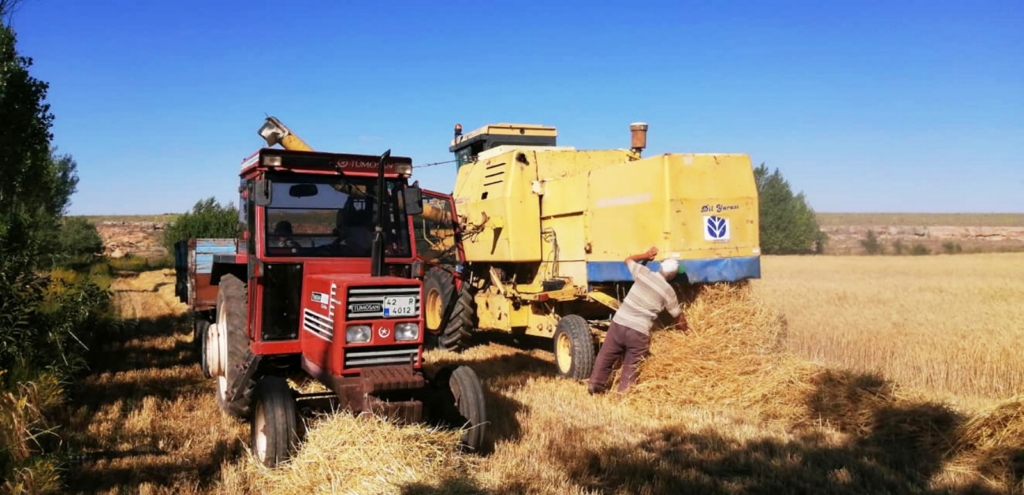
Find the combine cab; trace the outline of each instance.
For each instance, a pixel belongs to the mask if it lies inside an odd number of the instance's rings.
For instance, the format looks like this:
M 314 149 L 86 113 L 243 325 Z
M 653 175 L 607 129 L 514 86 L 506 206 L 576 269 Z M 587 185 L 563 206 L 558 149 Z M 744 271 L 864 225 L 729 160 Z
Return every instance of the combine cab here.
M 181 249 L 179 293 L 197 316 L 197 332 L 202 332 L 202 369 L 217 381 L 217 400 L 224 413 L 251 420 L 253 451 L 269 467 L 291 456 L 299 442 L 298 400 L 304 398 L 289 386 L 285 378 L 309 376 L 326 385 L 342 409 L 394 417 L 406 422 L 426 421 L 468 428 L 462 440 L 472 450 L 480 447 L 484 438 L 485 409 L 480 381 L 470 367 L 445 368 L 429 379 L 423 372 L 422 282 L 413 276 L 415 251 L 410 216 L 421 213 L 422 199 L 419 187 L 407 183 L 413 167 L 409 158 L 315 152 L 272 116 L 260 131 L 269 145 L 243 161 L 240 172 L 240 217 L 244 230 L 242 239 L 198 239 Z
M 742 154 L 666 154 L 644 158 L 640 155 L 646 144 L 647 124 L 632 124 L 632 149 L 582 150 L 558 145 L 556 128 L 536 125 L 496 124 L 463 135 L 459 126 L 449 149 L 456 154 L 458 173 L 452 203 L 440 194 L 425 203 L 424 212 L 416 218 L 418 243 L 436 247 L 437 265 L 425 277 L 427 332 L 438 345 L 455 351 L 464 348 L 471 333 L 479 328 L 552 338 L 559 374 L 579 380 L 590 376 L 596 351 L 613 314 L 633 283 L 623 259 L 655 245 L 663 256 L 679 259 L 678 284 L 731 282 L 760 277 L 758 198 L 749 156 Z

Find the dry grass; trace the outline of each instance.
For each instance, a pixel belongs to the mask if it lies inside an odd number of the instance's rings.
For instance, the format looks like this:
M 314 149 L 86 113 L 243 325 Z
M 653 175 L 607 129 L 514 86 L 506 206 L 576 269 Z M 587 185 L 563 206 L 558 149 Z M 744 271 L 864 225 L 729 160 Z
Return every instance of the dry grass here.
M 783 347 L 787 330 L 784 319 L 749 289 L 719 287 L 704 291 L 686 308 L 689 331 L 657 331 L 636 392 L 625 398 L 587 395 L 584 385 L 556 378 L 546 341 L 539 350 L 523 343 L 513 346 L 498 335 L 460 355 L 431 351 L 432 368 L 455 362 L 472 365 L 485 382 L 493 445 L 482 455 L 456 454 L 454 433 L 359 420 L 343 413 L 315 420 L 303 448 L 293 462 L 274 471 L 259 467 L 246 456 L 241 442 L 249 429 L 219 414 L 213 397 L 212 384 L 203 380 L 193 364 L 181 363 L 190 337 L 181 332 L 181 320 L 142 323 L 135 339 L 112 348 L 112 370 L 100 370 L 79 388 L 84 410 L 77 415 L 94 457 L 72 476 L 81 491 L 149 493 L 705 493 L 765 492 L 906 493 L 957 488 L 990 494 L 1021 486 L 1024 446 L 1018 433 L 1023 426 L 1019 401 L 972 417 L 915 393 L 905 392 L 877 375 L 827 369 L 796 358 Z M 127 315 L 150 318 L 124 294 L 142 294 L 142 308 L 164 295 L 144 291 L 122 293 Z M 132 455 L 132 447 L 155 446 L 160 452 Z
M 903 385 L 964 406 L 985 406 L 993 400 L 1006 399 L 1024 391 L 1024 367 L 1019 359 L 1024 353 L 1024 254 L 987 254 L 925 257 L 767 257 L 763 263 L 763 280 L 756 283 L 762 296 L 787 316 L 790 347 L 803 357 L 841 368 L 880 373 Z
M 815 216 L 822 227 L 837 226 L 904 226 L 909 227 L 924 226 L 995 227 L 1024 226 L 1024 214 L 1020 213 L 953 214 L 919 213 L 819 213 Z

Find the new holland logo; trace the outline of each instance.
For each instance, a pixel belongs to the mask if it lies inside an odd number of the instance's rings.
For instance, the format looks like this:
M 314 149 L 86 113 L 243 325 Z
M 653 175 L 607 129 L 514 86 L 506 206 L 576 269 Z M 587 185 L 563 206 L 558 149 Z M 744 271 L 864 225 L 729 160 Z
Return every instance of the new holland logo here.
M 704 238 L 708 241 L 726 241 L 730 240 L 730 230 L 729 219 L 717 216 L 704 216 Z
M 382 311 L 382 307 L 380 303 L 356 303 L 351 305 L 351 311 L 355 313 L 378 313 Z

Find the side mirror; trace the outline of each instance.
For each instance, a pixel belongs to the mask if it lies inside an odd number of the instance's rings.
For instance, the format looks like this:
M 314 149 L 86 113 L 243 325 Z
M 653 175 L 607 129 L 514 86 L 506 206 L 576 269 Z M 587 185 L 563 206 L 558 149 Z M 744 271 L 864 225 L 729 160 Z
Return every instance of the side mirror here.
M 423 213 L 422 192 L 417 182 L 410 186 L 408 186 L 403 190 L 404 202 L 406 209 L 406 213 L 410 215 L 419 215 Z
M 272 185 L 270 180 L 256 180 L 254 184 L 253 198 L 256 204 L 260 206 L 266 206 L 270 204 L 271 200 L 271 193 Z

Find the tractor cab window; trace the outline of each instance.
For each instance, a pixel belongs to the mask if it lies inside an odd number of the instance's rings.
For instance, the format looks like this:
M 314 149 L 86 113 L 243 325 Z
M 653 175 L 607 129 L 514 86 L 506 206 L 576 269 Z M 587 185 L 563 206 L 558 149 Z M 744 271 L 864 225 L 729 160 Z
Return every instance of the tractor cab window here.
M 265 210 L 265 249 L 268 256 L 312 257 L 370 257 L 377 200 L 376 180 L 371 178 L 356 178 L 293 176 L 282 175 L 278 177 L 271 177 L 270 203 Z M 410 251 L 408 231 L 400 184 L 393 179 L 385 182 L 384 194 L 386 251 L 388 256 L 409 257 Z

